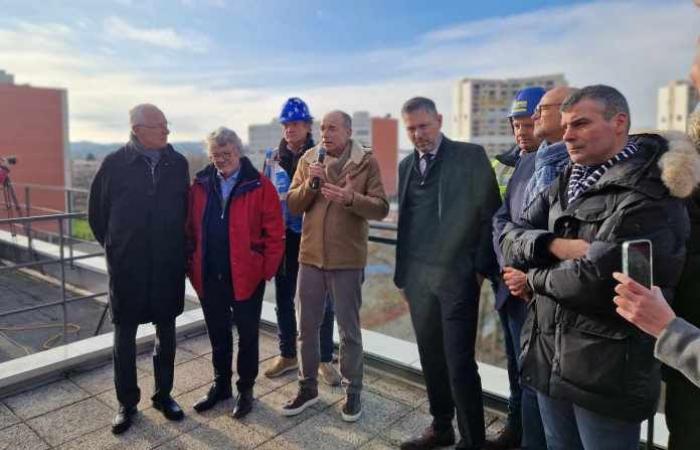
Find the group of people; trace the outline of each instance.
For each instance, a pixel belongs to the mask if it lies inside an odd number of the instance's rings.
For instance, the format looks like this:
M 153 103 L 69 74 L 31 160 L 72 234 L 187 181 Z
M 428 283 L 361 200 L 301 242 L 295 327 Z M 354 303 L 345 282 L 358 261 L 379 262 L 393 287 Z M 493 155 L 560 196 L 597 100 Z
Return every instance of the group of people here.
M 677 334 L 688 324 L 674 319 L 665 299 L 689 300 L 695 280 L 689 271 L 697 265 L 697 247 L 689 237 L 697 233 L 700 156 L 687 136 L 629 135 L 630 113 L 625 97 L 611 86 L 595 85 L 580 89 L 527 87 L 516 94 L 509 116 L 516 145 L 492 165 L 481 146 L 451 140 L 441 132 L 443 118 L 432 100 L 419 96 L 406 101 L 400 113 L 414 151 L 400 162 L 395 283 L 409 306 L 430 406 L 431 425 L 400 446 L 405 450 L 455 445 L 465 449 L 637 449 L 641 422 L 656 411 L 662 371 L 653 351 L 670 366 L 676 360 L 660 348 L 683 345 Z M 341 419 L 352 423 L 362 416 L 363 356 L 360 313 L 370 220 L 382 220 L 390 211 L 378 164 L 371 150 L 352 138 L 352 117 L 340 110 L 330 111 L 321 120 L 321 143 L 312 142 L 310 109 L 300 98 L 289 98 L 279 115 L 284 137 L 267 162 L 278 165 L 291 183 L 287 190 L 261 173 L 243 154 L 241 141 L 235 131 L 221 126 L 205 138 L 210 163 L 189 183 L 187 160 L 169 145 L 166 115 L 153 104 L 140 104 L 130 111 L 131 135 L 128 144 L 105 158 L 91 186 L 88 220 L 96 238 L 105 249 L 110 279 L 110 302 L 114 331 L 114 376 L 119 407 L 111 429 L 116 435 L 129 429 L 140 397 L 136 371 L 136 333 L 139 323 L 155 324 L 153 406 L 171 420 L 183 419 L 183 410 L 172 397 L 176 343 L 175 319 L 183 310 L 186 275 L 199 296 L 211 345 L 214 380 L 207 394 L 192 407 L 200 413 L 233 396 L 233 325 L 239 333 L 233 418 L 244 418 L 254 407 L 254 386 L 258 371 L 259 324 L 266 280 L 275 279 L 280 354 L 263 375 L 273 377 L 298 369 L 298 391 L 280 410 L 284 416 L 296 416 L 319 400 L 318 380 L 345 388 Z M 479 297 L 484 280 L 492 283 L 505 338 L 510 390 L 507 425 L 499 435 L 486 440 L 481 382 L 475 357 Z M 655 291 L 647 289 L 620 273 L 622 242 L 648 238 L 653 245 Z M 680 411 L 668 415 L 670 432 L 680 448 L 695 448 L 699 440 L 686 430 Z M 688 404 L 680 397 L 699 394 L 685 384 L 668 392 L 667 409 Z M 333 365 L 333 320 L 339 325 L 339 373 Z M 686 356 L 685 374 L 698 378 L 697 356 Z M 459 441 L 452 426 L 456 415 Z

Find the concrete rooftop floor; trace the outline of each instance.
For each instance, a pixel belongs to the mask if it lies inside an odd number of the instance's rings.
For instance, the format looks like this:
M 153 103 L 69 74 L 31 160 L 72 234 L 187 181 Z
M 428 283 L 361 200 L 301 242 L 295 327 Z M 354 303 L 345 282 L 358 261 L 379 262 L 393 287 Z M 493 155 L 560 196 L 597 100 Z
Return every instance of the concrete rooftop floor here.
M 177 353 L 174 396 L 186 412 L 186 418 L 180 422 L 170 422 L 150 406 L 153 380 L 153 371 L 149 351 L 140 355 L 137 362 L 142 398 L 134 425 L 124 435 L 114 436 L 110 430 L 110 424 L 117 407 L 113 384 L 111 363 L 91 369 L 71 373 L 59 380 L 24 392 L 0 399 L 0 449 L 107 449 L 111 448 L 148 449 L 203 449 L 246 448 L 275 449 L 381 449 L 396 448 L 401 441 L 418 433 L 430 423 L 425 388 L 367 366 L 363 396 L 363 416 L 354 425 L 343 422 L 340 417 L 343 390 L 320 385 L 320 402 L 300 415 L 292 418 L 284 417 L 277 410 L 296 393 L 296 374 L 292 373 L 272 381 L 261 375 L 278 353 L 276 336 L 261 330 L 260 374 L 255 387 L 256 401 L 253 412 L 241 421 L 231 418 L 232 400 L 227 401 L 200 415 L 192 409 L 193 403 L 207 392 L 212 379 L 211 350 L 206 333 L 179 341 Z M 486 412 L 487 433 L 492 434 L 503 426 L 503 421 L 495 414 Z

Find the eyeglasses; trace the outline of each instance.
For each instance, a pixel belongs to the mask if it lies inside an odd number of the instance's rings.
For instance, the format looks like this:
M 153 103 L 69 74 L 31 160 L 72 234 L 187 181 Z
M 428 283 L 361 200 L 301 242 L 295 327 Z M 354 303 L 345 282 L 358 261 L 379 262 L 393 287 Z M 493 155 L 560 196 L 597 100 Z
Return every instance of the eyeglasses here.
M 173 123 L 169 122 L 164 122 L 166 123 L 162 123 L 154 125 L 150 125 L 140 124 L 134 125 L 134 127 L 141 127 L 149 129 L 158 129 L 169 130 Z
M 542 111 L 552 107 L 557 107 L 562 105 L 562 103 L 552 103 L 548 104 L 538 104 L 538 105 L 535 109 L 534 115 L 538 116 L 541 115 Z
M 212 160 L 220 160 L 225 162 L 230 161 L 233 157 L 233 153 L 231 152 L 223 152 L 219 153 L 210 153 L 208 157 Z

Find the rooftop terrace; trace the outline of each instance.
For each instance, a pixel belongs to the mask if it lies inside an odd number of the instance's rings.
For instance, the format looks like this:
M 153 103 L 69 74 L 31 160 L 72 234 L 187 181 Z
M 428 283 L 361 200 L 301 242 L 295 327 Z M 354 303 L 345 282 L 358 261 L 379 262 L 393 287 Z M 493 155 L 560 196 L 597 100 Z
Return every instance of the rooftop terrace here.
M 287 449 L 393 449 L 403 440 L 421 430 L 431 422 L 424 387 L 409 380 L 372 367 L 366 367 L 362 417 L 356 424 L 347 424 L 340 419 L 340 407 L 343 397 L 342 389 L 320 385 L 320 402 L 298 416 L 289 418 L 281 415 L 278 409 L 296 393 L 296 373 L 272 380 L 259 375 L 255 389 L 256 402 L 252 413 L 241 421 L 231 418 L 232 401 L 223 402 L 203 414 L 196 413 L 191 405 L 206 392 L 212 379 L 211 348 L 206 334 L 185 337 L 178 343 L 174 395 L 186 412 L 186 418 L 180 422 L 170 422 L 150 406 L 153 378 L 149 352 L 140 354 L 137 361 L 142 398 L 134 425 L 125 435 L 113 436 L 109 425 L 117 407 L 110 363 L 91 368 L 72 371 L 55 381 L 0 399 L 0 449 L 101 449 L 120 448 L 149 449 L 211 449 L 234 448 Z M 261 334 L 260 370 L 264 371 L 278 352 L 275 335 L 264 330 Z M 496 432 L 503 424 L 495 412 L 486 412 L 487 432 Z

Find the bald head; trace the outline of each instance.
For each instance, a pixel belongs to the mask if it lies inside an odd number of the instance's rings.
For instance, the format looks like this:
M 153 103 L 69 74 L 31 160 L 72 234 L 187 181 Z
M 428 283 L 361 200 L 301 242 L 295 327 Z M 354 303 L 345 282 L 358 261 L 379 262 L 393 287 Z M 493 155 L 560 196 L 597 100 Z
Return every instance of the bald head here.
M 561 114 L 559 109 L 561 105 L 567 97 L 578 89 L 566 86 L 558 86 L 546 92 L 541 99 L 533 116 L 534 122 L 534 133 L 537 138 L 546 141 L 551 144 L 561 141 L 563 137 L 564 131 L 561 125 Z
M 148 103 L 145 103 L 134 106 L 129 112 L 130 123 L 132 127 L 136 125 L 140 125 L 148 119 L 154 116 L 164 116 L 163 112 L 156 106 Z
M 337 156 L 341 154 L 346 147 L 349 140 L 352 134 L 352 121 L 350 116 L 346 113 L 339 110 L 328 112 L 323 118 L 321 124 L 321 137 L 324 148 L 332 155 Z
M 163 149 L 167 144 L 167 137 L 169 133 L 168 124 L 166 117 L 160 109 L 154 105 L 150 104 L 140 104 L 130 109 L 129 114 L 132 134 L 146 149 Z

